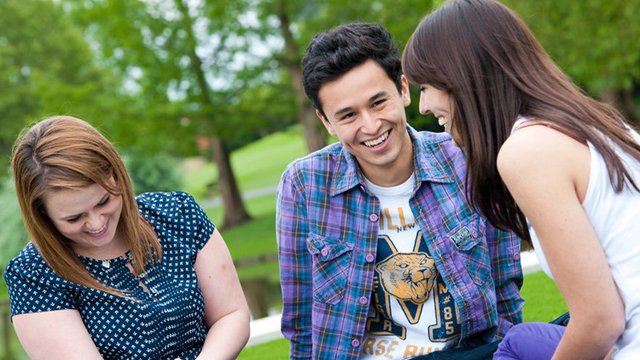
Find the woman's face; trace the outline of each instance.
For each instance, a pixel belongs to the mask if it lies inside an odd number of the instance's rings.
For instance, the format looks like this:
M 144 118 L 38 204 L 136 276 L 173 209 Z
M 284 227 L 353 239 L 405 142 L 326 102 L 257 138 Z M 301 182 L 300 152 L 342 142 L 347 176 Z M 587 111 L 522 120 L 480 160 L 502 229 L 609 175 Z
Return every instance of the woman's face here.
M 99 185 L 94 184 L 83 188 L 75 189 L 66 189 L 48 193 L 44 198 L 44 204 L 46 213 L 60 233 L 71 241 L 73 249 L 77 254 L 98 259 L 105 259 L 120 256 L 124 250 L 122 247 L 123 243 L 117 236 L 117 229 L 123 204 L 121 195 L 112 195 Z
M 437 118 L 439 126 L 443 126 L 445 131 L 450 134 L 458 146 L 461 146 L 460 139 L 454 131 L 452 126 L 453 108 L 450 96 L 447 92 L 438 89 L 428 84 L 420 84 L 420 93 L 419 110 L 421 114 L 426 115 L 432 113 Z

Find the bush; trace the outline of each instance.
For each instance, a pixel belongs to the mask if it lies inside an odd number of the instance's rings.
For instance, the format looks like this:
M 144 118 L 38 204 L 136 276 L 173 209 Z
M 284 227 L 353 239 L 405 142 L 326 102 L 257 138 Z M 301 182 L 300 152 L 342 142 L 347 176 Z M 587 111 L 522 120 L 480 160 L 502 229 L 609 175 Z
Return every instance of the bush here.
M 9 260 L 18 254 L 21 249 L 28 241 L 28 237 L 23 225 L 19 206 L 14 187 L 12 178 L 8 175 L 2 182 L 0 186 L 0 221 L 2 225 L 2 231 L 0 231 L 0 267 L 4 269 Z
M 173 157 L 165 153 L 158 153 L 151 156 L 148 155 L 144 156 L 134 153 L 130 153 L 123 156 L 126 165 L 133 182 L 134 190 L 136 194 L 153 191 L 174 191 L 180 189 L 180 179 L 178 173 L 178 161 Z

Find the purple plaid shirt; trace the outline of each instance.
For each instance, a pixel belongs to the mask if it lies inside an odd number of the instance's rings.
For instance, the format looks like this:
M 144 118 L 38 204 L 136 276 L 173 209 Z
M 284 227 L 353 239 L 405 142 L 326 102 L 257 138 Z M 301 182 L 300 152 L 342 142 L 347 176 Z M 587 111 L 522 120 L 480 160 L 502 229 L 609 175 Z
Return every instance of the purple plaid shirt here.
M 276 222 L 283 301 L 282 332 L 291 342 L 290 358 L 337 359 L 357 359 L 360 354 L 373 286 L 380 208 L 379 200 L 367 190 L 355 160 L 340 144 L 336 143 L 292 163 L 283 174 L 278 190 Z M 522 282 L 520 259 L 520 240 L 512 233 L 497 230 L 465 201 L 465 163 L 463 155 L 446 134 L 418 132 L 408 127 L 413 144 L 416 182 L 410 205 L 430 253 L 460 312 L 461 326 L 460 346 L 474 346 L 501 338 L 512 324 L 521 322 L 523 301 L 519 292 Z

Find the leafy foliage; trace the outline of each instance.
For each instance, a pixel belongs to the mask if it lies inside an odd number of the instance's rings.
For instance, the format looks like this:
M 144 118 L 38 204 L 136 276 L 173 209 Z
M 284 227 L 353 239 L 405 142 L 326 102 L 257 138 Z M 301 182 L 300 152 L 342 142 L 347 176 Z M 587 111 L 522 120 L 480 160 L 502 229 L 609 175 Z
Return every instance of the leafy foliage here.
M 266 42 L 281 44 L 283 40 L 280 35 L 274 40 L 274 34 L 280 34 L 279 24 L 275 16 L 277 6 L 283 5 L 288 16 L 298 53 L 297 63 L 300 64 L 307 45 L 316 33 L 343 24 L 351 22 L 377 22 L 386 27 L 391 33 L 400 51 L 421 19 L 438 4 L 438 0 L 409 0 L 399 1 L 391 0 L 353 1 L 347 2 L 340 0 L 306 1 L 264 0 L 254 1 L 259 25 L 247 30 L 252 31 Z M 413 89 L 413 103 L 408 109 L 408 118 L 414 127 L 421 129 L 427 129 L 441 131 L 433 117 L 423 117 L 418 114 L 417 90 Z M 284 69 L 284 50 L 282 46 L 275 46 L 271 58 L 281 71 Z M 288 74 L 283 74 L 282 83 L 288 82 Z M 270 103 L 278 101 L 276 97 Z M 273 95 L 281 96 L 280 93 Z
M 640 42 L 636 40 L 640 37 L 640 7 L 637 2 L 621 0 L 594 0 L 572 1 L 539 0 L 533 1 L 519 1 L 509 0 L 505 2 L 521 16 L 529 25 L 537 38 L 553 58 L 570 76 L 596 96 L 606 89 L 621 89 L 630 90 L 640 83 Z
M 28 241 L 28 237 L 22 221 L 20 209 L 15 193 L 13 182 L 10 177 L 6 177 L 3 181 L 0 187 L 0 202 L 3 206 L 0 206 L 0 224 L 2 224 L 2 231 L 0 231 L 0 268 L 4 269 L 9 260 L 18 254 Z
M 44 116 L 61 113 L 86 115 L 100 113 L 100 109 L 93 106 L 93 100 L 98 99 L 104 88 L 101 84 L 104 78 L 94 65 L 90 49 L 79 32 L 75 28 L 57 5 L 47 0 L 2 0 L 0 4 L 0 154 L 4 155 L 9 153 L 11 145 L 23 126 Z M 0 174 L 5 174 L 7 156 L 2 156 L 0 162 Z
M 173 157 L 165 153 L 161 152 L 151 156 L 143 156 L 132 154 L 129 156 L 124 155 L 124 160 L 132 180 L 136 194 L 145 192 L 162 191 L 174 191 L 180 188 L 180 179 L 178 175 L 178 161 Z

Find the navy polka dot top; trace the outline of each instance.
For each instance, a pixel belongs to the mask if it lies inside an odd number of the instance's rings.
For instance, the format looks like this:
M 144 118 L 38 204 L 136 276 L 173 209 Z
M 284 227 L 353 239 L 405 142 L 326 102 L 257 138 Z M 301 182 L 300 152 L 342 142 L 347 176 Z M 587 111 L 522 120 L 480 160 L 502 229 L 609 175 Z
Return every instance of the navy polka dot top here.
M 126 265 L 128 258 L 122 257 L 105 261 L 79 256 L 92 276 L 110 287 L 126 291 L 137 302 L 65 281 L 48 266 L 32 244 L 27 245 L 8 265 L 4 274 L 9 292 L 12 315 L 66 309 L 76 309 L 80 313 L 85 325 L 98 349 L 105 359 L 193 359 L 199 354 L 208 330 L 204 322 L 204 301 L 198 286 L 194 265 L 197 253 L 207 243 L 214 231 L 214 226 L 202 209 L 189 194 L 180 192 L 168 193 L 146 193 L 136 197 L 140 212 L 149 220 L 157 234 L 163 249 L 162 261 L 152 266 L 148 266 L 145 274 L 134 277 Z

